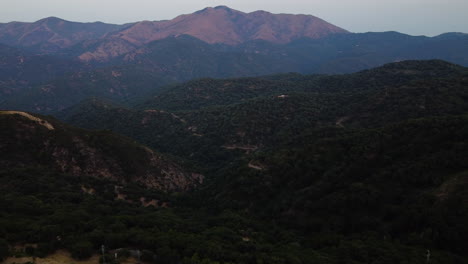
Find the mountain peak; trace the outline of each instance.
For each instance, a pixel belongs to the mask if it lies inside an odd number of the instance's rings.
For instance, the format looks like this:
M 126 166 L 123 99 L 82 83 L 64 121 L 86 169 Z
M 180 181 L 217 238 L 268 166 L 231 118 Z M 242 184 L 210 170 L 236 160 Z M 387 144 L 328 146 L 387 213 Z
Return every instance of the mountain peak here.
M 235 45 L 252 40 L 263 40 L 275 43 L 287 43 L 296 39 L 307 38 L 318 39 L 329 35 L 349 32 L 311 15 L 274 14 L 264 11 L 258 11 L 250 13 L 246 13 L 224 6 L 217 6 L 215 7 L 208 7 L 191 14 L 179 16 L 172 20 L 151 22 L 144 26 L 140 25 L 128 28 L 115 34 L 134 44 L 143 44 L 170 36 L 183 34 L 190 35 L 211 44 L 216 43 L 221 43 L 231 45 Z
M 239 13 L 243 13 L 243 12 L 227 7 L 229 6 L 219 5 L 221 6 L 211 7 L 207 7 L 192 14 L 208 13 L 211 12 L 222 12 L 233 13 L 231 12 Z

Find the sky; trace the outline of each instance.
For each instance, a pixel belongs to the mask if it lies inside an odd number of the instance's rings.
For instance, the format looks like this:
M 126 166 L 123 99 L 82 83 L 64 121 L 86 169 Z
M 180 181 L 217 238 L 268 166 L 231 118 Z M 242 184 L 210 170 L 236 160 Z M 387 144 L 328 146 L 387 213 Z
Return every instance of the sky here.
M 92 22 L 99 21 L 110 23 L 120 24 L 145 20 L 160 20 L 171 19 L 181 14 L 189 14 L 207 7 L 222 5 L 244 12 L 263 10 L 275 13 L 306 14 L 317 16 L 329 22 L 352 32 L 369 32 L 396 31 L 412 35 L 421 35 L 432 36 L 447 32 L 463 32 L 468 33 L 468 0 L 281 0 L 168 0 L 7 0 L 0 0 L 0 23 L 15 21 L 32 22 L 46 17 L 53 16 L 71 21 L 82 22 Z

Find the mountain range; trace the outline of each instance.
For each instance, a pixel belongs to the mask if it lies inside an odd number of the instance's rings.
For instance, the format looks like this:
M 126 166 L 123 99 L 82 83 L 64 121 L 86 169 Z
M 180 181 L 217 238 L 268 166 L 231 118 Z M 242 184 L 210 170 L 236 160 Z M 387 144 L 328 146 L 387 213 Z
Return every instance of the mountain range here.
M 12 22 L 0 25 L 0 42 L 10 45 L 26 47 L 40 51 L 49 52 L 70 47 L 82 41 L 97 39 L 110 39 L 118 41 L 123 40 L 138 46 L 157 40 L 179 35 L 190 35 L 211 44 L 220 43 L 233 45 L 242 43 L 251 40 L 264 40 L 276 43 L 286 43 L 299 38 L 320 38 L 331 34 L 348 33 L 343 29 L 339 28 L 311 15 L 295 15 L 281 14 L 277 15 L 262 11 L 245 13 L 223 6 L 209 7 L 191 14 L 179 16 L 171 20 L 163 21 L 145 21 L 121 25 L 116 25 L 101 23 L 79 23 L 67 21 L 54 17 L 46 18 L 33 23 Z
M 0 99 L 0 108 L 51 113 L 68 107 L 92 96 L 108 99 L 125 104 L 131 103 L 139 98 L 148 96 L 169 85 L 188 80 L 207 77 L 220 78 L 266 75 L 283 72 L 314 73 L 348 73 L 380 65 L 390 61 L 398 61 L 408 59 L 423 59 L 440 58 L 463 65 L 468 65 L 468 37 L 454 34 L 431 38 L 423 37 L 413 37 L 393 32 L 387 33 L 343 34 L 319 40 L 307 39 L 295 41 L 288 44 L 275 44 L 267 42 L 252 42 L 233 47 L 212 45 L 190 36 L 171 37 L 152 42 L 103 66 L 85 65 L 75 58 L 51 55 L 36 55 L 29 52 L 19 50 L 24 56 L 11 56 L 11 51 L 17 49 L 4 46 L 6 56 L 2 57 L 3 64 L 16 63 L 17 67 L 9 67 L 0 78 L 0 86 L 3 94 Z M 38 67 L 39 63 L 48 63 L 48 67 Z
M 89 97 L 97 97 L 111 100 L 128 105 L 143 97 L 153 94 L 165 86 L 198 78 L 229 78 L 267 75 L 287 72 L 328 74 L 341 73 L 350 73 L 397 61 L 421 59 L 441 59 L 462 65 L 468 65 L 468 34 L 448 33 L 436 37 L 410 36 L 396 32 L 352 33 L 309 15 L 272 14 L 264 11 L 245 13 L 222 6 L 205 9 L 167 21 L 146 21 L 121 25 L 113 25 L 101 23 L 79 23 L 66 21 L 58 18 L 46 18 L 33 23 L 10 22 L 0 25 L 0 108 L 51 113 L 67 108 Z
M 411 36 L 395 32 L 352 33 L 310 15 L 273 14 L 262 11 L 247 13 L 220 6 L 205 9 L 167 21 L 147 21 L 118 25 L 99 23 L 75 23 L 52 17 L 32 23 L 13 22 L 0 25 L 0 182 L 0 263 L 51 263 L 56 255 L 71 255 L 74 259 L 111 263 L 213 264 L 403 263 L 468 263 L 468 159 L 468 34 L 448 33 L 435 37 Z

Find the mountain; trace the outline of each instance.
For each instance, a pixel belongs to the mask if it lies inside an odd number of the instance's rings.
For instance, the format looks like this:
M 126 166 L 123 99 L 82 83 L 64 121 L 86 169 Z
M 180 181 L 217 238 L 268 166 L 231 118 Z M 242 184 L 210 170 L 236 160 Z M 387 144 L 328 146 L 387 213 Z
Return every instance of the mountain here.
M 15 22 L 0 24 L 0 43 L 19 48 L 25 48 L 37 52 L 73 58 L 94 66 L 122 65 L 144 57 L 147 53 L 151 53 L 152 42 L 184 36 L 191 36 L 210 45 L 210 49 L 220 52 L 228 52 L 230 56 L 243 55 L 251 57 L 252 65 L 266 62 L 273 67 L 268 69 L 268 74 L 293 71 L 303 73 L 340 73 L 353 72 L 382 65 L 386 63 L 411 59 L 440 59 L 463 65 L 468 65 L 466 48 L 468 36 L 462 33 L 449 33 L 434 37 L 413 36 L 392 32 L 351 33 L 310 15 L 273 14 L 263 11 L 245 13 L 222 6 L 206 8 L 192 14 L 182 15 L 171 20 L 161 21 L 144 21 L 120 25 L 105 24 L 100 22 L 90 23 L 75 23 L 52 17 L 43 19 L 33 23 Z M 227 77 L 225 76 L 209 75 L 204 77 Z M 233 78 L 239 76 L 229 72 Z
M 151 22 L 145 21 L 137 23 L 128 28 L 110 35 L 115 37 L 122 38 L 136 44 L 142 44 L 171 36 L 183 34 L 190 35 L 211 44 L 216 43 L 222 43 L 232 45 L 239 44 L 251 40 L 260 39 L 275 43 L 287 43 L 300 38 L 321 38 L 332 34 L 347 33 L 347 31 L 326 22 L 316 17 L 309 15 L 272 14 L 264 11 L 258 11 L 250 13 L 245 13 L 231 9 L 225 6 L 218 6 L 213 8 L 209 7 L 191 14 L 178 16 L 172 20 Z
M 40 20 L 33 23 L 15 22 L 0 24 L 0 42 L 12 46 L 17 46 L 36 51 L 48 53 L 52 52 L 56 52 L 85 40 L 101 38 L 108 33 L 124 28 L 129 25 L 115 25 L 98 22 L 90 23 L 81 23 L 68 21 L 54 17 L 49 17 Z
M 276 43 L 287 43 L 295 39 L 304 38 L 321 38 L 332 34 L 347 33 L 347 31 L 311 15 L 272 14 L 264 11 L 245 13 L 222 6 L 206 8 L 191 14 L 178 16 L 172 20 L 160 21 L 145 21 L 120 25 L 106 24 L 101 22 L 87 23 L 72 22 L 53 17 L 45 18 L 33 23 L 15 22 L 0 24 L 0 42 L 8 45 L 21 47 L 45 53 L 63 52 L 65 49 L 65 54 L 73 54 L 78 50 L 83 51 L 78 55 L 82 61 L 105 60 L 134 50 L 136 46 L 141 46 L 153 41 L 180 35 L 190 35 L 211 44 L 220 43 L 231 45 L 239 44 L 247 41 L 260 39 Z
M 318 39 L 334 34 L 348 33 L 347 31 L 311 15 L 272 14 L 264 11 L 258 11 L 250 13 L 245 13 L 223 6 L 213 8 L 209 7 L 191 14 L 179 16 L 171 20 L 163 21 L 146 21 L 138 22 L 124 29 L 113 32 L 98 40 L 91 46 L 79 44 L 72 49 L 83 51 L 79 56 L 82 61 L 107 61 L 118 56 L 135 50 L 132 46 L 140 47 L 154 41 L 184 35 L 188 35 L 210 44 L 236 45 L 255 40 L 263 40 L 273 43 L 284 44 L 299 39 L 305 38 Z
M 0 111 L 1 127 L 0 145 L 1 151 L 0 163 L 3 168 L 24 168 L 38 166 L 43 166 L 53 170 L 75 176 L 90 176 L 114 181 L 120 183 L 136 182 L 148 187 L 163 191 L 184 190 L 190 189 L 202 182 L 203 176 L 186 172 L 181 166 L 146 147 L 139 145 L 130 139 L 107 132 L 92 132 L 68 126 L 52 118 L 33 115 L 25 112 L 11 111 Z
M 468 63 L 466 48 L 468 40 L 468 34 L 456 34 L 451 37 L 442 37 L 412 36 L 395 32 L 369 32 L 360 33 L 334 34 L 315 39 L 309 37 L 294 39 L 286 43 L 277 43 L 262 39 L 248 40 L 235 45 L 213 44 L 211 48 L 230 53 L 255 55 L 259 57 L 266 57 L 276 65 L 287 64 L 282 68 L 307 73 L 317 72 L 324 73 L 338 73 L 353 72 L 378 66 L 391 62 L 413 59 L 441 59 L 464 65 Z M 137 56 L 143 57 L 148 49 L 147 44 L 139 45 L 122 38 L 105 38 L 75 45 L 70 51 L 63 51 L 71 56 L 79 57 L 82 61 L 98 63 L 112 63 L 121 62 L 119 58 L 125 58 L 125 63 L 130 58 Z M 166 38 L 172 38 L 183 35 L 177 34 Z

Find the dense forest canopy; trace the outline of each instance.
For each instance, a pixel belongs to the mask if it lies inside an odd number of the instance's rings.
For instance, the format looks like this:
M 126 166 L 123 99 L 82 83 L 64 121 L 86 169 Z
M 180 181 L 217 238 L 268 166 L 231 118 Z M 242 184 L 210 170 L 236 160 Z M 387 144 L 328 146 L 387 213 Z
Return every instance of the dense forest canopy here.
M 44 256 L 58 249 L 67 249 L 76 259 L 84 259 L 98 253 L 104 243 L 110 255 L 116 249 L 141 250 L 143 261 L 154 263 L 429 263 L 468 263 L 468 205 L 468 68 L 432 59 L 428 61 L 405 61 L 347 75 L 313 75 L 285 74 L 251 78 L 199 79 L 153 91 L 153 96 L 125 105 L 93 97 L 56 114 L 64 122 L 90 130 L 76 129 L 51 117 L 33 115 L 64 131 L 48 131 L 41 123 L 28 121 L 22 116 L 1 114 L 3 147 L 15 143 L 5 140 L 20 135 L 29 140 L 25 148 L 10 148 L 1 154 L 3 165 L 0 174 L 0 259 L 10 254 Z M 41 152 L 42 146 L 59 146 L 79 136 L 88 145 L 107 152 L 134 174 L 146 168 L 141 161 L 143 143 L 179 169 L 188 178 L 203 174 L 203 183 L 181 191 L 154 188 L 141 182 L 111 177 L 97 177 L 93 174 L 74 174 L 57 166 L 47 152 Z M 38 244 L 22 252 L 12 250 L 12 246 L 27 243 Z M 111 148 L 118 138 L 126 143 Z M 27 126 L 39 132 L 29 135 Z

